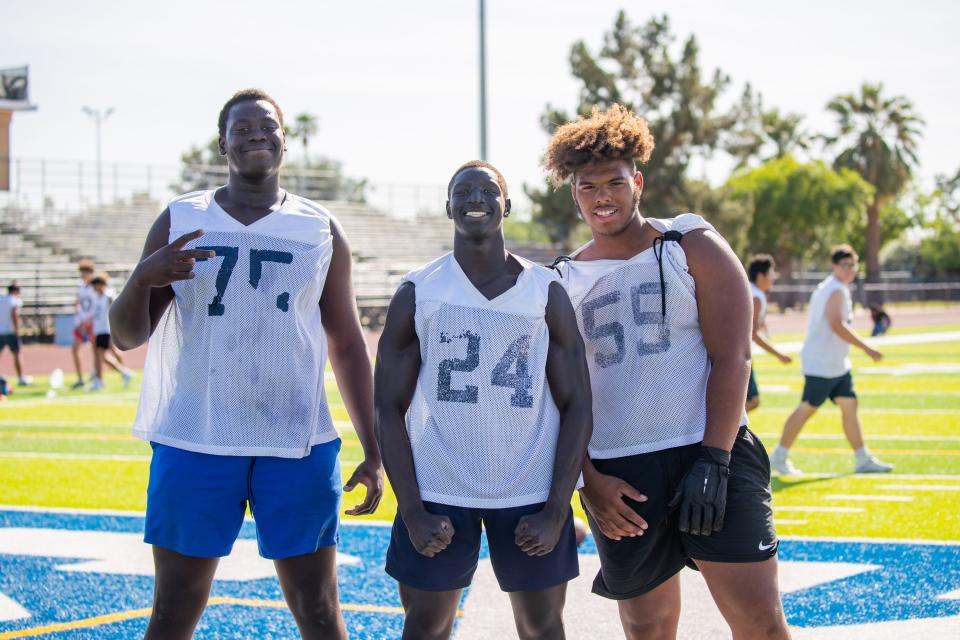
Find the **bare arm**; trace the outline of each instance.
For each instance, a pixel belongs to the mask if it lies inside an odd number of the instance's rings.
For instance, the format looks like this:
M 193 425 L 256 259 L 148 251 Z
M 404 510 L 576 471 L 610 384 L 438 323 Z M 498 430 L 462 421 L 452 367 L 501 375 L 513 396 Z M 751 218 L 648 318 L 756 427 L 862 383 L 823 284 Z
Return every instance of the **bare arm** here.
M 350 247 L 337 220 L 331 219 L 333 254 L 320 301 L 321 319 L 328 338 L 330 361 L 347 410 L 361 443 L 365 458 L 345 485 L 345 490 L 350 491 L 359 483 L 366 485 L 366 495 L 363 503 L 345 512 L 351 515 L 362 515 L 374 512 L 382 496 L 383 486 L 380 451 L 374 435 L 373 420 L 373 379 L 371 365 L 358 314 L 352 284 Z
M 188 242 L 203 235 L 202 229 L 186 234 L 169 243 L 170 223 L 170 209 L 165 209 L 156 220 L 148 233 L 140 261 L 128 279 L 122 291 L 111 306 L 109 314 L 112 338 L 120 349 L 128 350 L 141 345 L 148 340 L 164 312 L 174 297 L 172 282 L 194 278 L 192 270 L 196 259 L 211 258 L 215 253 L 207 250 L 182 250 Z
M 454 531 L 448 518 L 430 515 L 423 504 L 415 471 L 412 450 L 405 422 L 405 416 L 415 390 L 421 365 L 420 344 L 415 328 L 415 286 L 411 283 L 404 283 L 398 290 L 391 301 L 378 347 L 376 363 L 374 391 L 375 427 L 387 473 L 397 497 L 398 509 L 410 534 L 411 541 L 420 554 L 432 557 L 444 549 L 452 539 Z
M 546 371 L 549 388 L 560 414 L 560 421 L 550 493 L 542 512 L 521 518 L 516 529 L 516 542 L 528 555 L 544 555 L 554 549 L 562 530 L 592 432 L 592 402 L 589 373 L 585 357 L 585 349 L 573 308 L 565 291 L 559 283 L 554 282 L 550 285 L 545 317 L 550 337 L 547 356 Z
M 550 495 L 546 508 L 566 510 L 576 485 L 592 432 L 592 397 L 584 343 L 577 324 L 576 316 L 566 292 L 559 283 L 553 282 L 550 287 L 546 315 L 546 320 L 550 336 L 546 366 L 549 387 L 560 414 L 559 434 Z
M 764 334 L 764 326 L 760 319 L 761 309 L 762 305 L 759 299 L 754 296 L 753 301 L 752 341 L 786 365 L 793 359 L 777 350 Z
M 706 426 L 703 445 L 727 451 L 731 450 L 740 425 L 750 368 L 750 339 L 752 328 L 752 302 L 746 274 L 738 258 L 723 238 L 714 232 L 697 230 L 684 236 L 683 243 L 690 272 L 694 279 L 700 324 L 704 342 L 711 364 L 706 393 Z
M 863 350 L 870 357 L 876 361 L 882 359 L 882 354 L 875 350 L 865 343 L 862 340 L 850 326 L 845 323 L 843 311 L 843 293 L 838 290 L 833 292 L 827 302 L 826 309 L 826 317 L 831 328 L 842 340 Z

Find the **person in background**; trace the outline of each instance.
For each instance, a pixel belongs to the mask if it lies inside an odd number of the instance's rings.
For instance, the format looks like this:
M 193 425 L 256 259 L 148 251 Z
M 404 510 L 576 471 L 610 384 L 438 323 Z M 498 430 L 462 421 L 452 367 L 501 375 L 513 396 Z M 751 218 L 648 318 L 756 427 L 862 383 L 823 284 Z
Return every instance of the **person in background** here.
M 30 385 L 32 381 L 29 377 L 24 375 L 22 362 L 20 354 L 21 349 L 20 332 L 20 315 L 19 311 L 23 304 L 20 295 L 20 287 L 15 283 L 11 283 L 7 289 L 7 294 L 0 296 L 0 353 L 8 346 L 13 356 L 14 366 L 19 386 L 25 386 Z M 7 395 L 6 391 L 2 395 Z
M 877 303 L 871 303 L 868 307 L 870 311 L 873 324 L 871 335 L 873 337 L 885 335 L 891 326 L 892 322 L 890 317 L 881 304 Z
M 767 254 L 757 254 L 751 258 L 747 270 L 753 302 L 752 338 L 753 342 L 775 357 L 783 364 L 788 364 L 792 363 L 792 358 L 778 350 L 769 340 L 766 321 L 767 301 L 767 293 L 771 290 L 778 276 L 773 257 Z M 752 365 L 751 369 L 745 407 L 748 412 L 758 407 L 760 403 L 759 390 Z
M 850 245 L 844 244 L 833 248 L 831 254 L 832 274 L 819 284 L 810 299 L 807 335 L 801 353 L 802 369 L 805 381 L 800 404 L 787 419 L 778 445 L 770 457 L 771 467 L 781 475 L 793 475 L 801 473 L 788 459 L 789 451 L 804 425 L 829 397 L 841 410 L 843 431 L 855 455 L 854 473 L 879 473 L 892 471 L 893 465 L 880 461 L 871 454 L 865 445 L 858 415 L 858 401 L 851 373 L 850 346 L 855 345 L 874 361 L 879 361 L 883 355 L 862 341 L 852 328 L 852 302 L 849 286 L 856 278 L 858 266 L 858 255 Z
M 113 298 L 108 289 L 109 276 L 103 272 L 92 279 L 90 283 L 94 291 L 92 310 L 92 327 L 94 338 L 95 374 L 88 391 L 97 391 L 106 388 L 103 379 L 103 367 L 104 362 L 119 372 L 123 380 L 124 389 L 128 387 L 132 378 L 132 372 L 121 364 L 117 363 L 106 357 L 111 345 L 109 318 L 109 308 Z

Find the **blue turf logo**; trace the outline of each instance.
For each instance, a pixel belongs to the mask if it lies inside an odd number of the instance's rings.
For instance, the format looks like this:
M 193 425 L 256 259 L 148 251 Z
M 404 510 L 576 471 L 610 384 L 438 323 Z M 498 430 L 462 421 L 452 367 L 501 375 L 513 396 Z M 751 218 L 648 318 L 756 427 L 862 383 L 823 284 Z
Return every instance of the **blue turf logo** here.
M 141 542 L 143 517 L 0 510 L 0 640 L 51 634 L 60 637 L 130 638 L 141 635 L 145 627 L 152 594 L 152 562 L 149 548 Z M 780 543 L 781 581 L 785 611 L 793 627 L 834 628 L 840 638 L 848 624 L 893 624 L 901 635 L 920 630 L 911 626 L 938 619 L 948 624 L 960 614 L 960 545 L 851 542 L 787 539 Z M 296 637 L 296 627 L 283 602 L 272 564 L 257 555 L 254 528 L 247 522 L 230 558 L 222 561 L 208 609 L 197 631 L 196 638 Z M 402 614 L 394 582 L 382 571 L 390 527 L 362 525 L 343 528 L 338 565 L 344 615 L 352 638 L 400 637 Z M 478 581 L 463 600 L 463 616 L 458 623 L 457 638 L 476 638 L 471 611 L 476 619 L 492 597 Z M 582 579 L 589 581 L 596 566 L 595 550 L 589 537 L 581 549 Z M 568 608 L 589 609 L 610 603 L 591 596 L 568 598 Z M 506 627 L 512 627 L 509 614 L 503 616 Z

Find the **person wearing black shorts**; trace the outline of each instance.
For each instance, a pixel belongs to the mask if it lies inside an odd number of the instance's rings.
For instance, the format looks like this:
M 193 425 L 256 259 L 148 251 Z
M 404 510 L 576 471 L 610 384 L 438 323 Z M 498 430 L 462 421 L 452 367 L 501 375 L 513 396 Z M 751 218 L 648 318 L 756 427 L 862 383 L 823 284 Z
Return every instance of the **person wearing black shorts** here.
M 801 359 L 804 382 L 801 402 L 786 420 L 780 440 L 771 455 L 772 469 L 781 475 L 795 475 L 801 473 L 789 460 L 789 452 L 804 425 L 828 398 L 840 408 L 844 434 L 854 453 L 854 473 L 885 473 L 893 470 L 893 465 L 880 460 L 871 454 L 865 443 L 858 412 L 858 401 L 851 372 L 850 347 L 855 345 L 874 361 L 882 360 L 882 353 L 865 343 L 852 328 L 853 312 L 852 299 L 848 287 L 856 278 L 859 261 L 858 255 L 849 244 L 835 246 L 831 252 L 831 274 L 817 286 L 810 299 L 808 330 L 801 353 Z
M 681 607 L 679 572 L 686 565 L 700 570 L 735 638 L 752 637 L 761 629 L 766 638 L 790 638 L 777 586 L 777 540 L 771 509 L 770 468 L 762 444 L 748 426 L 744 406 L 749 375 L 752 308 L 747 277 L 735 253 L 710 224 L 697 214 L 685 214 L 669 219 L 645 218 L 638 209 L 644 179 L 634 163 L 647 161 L 654 143 L 645 121 L 619 104 L 558 128 L 548 146 L 545 163 L 557 185 L 570 178 L 573 198 L 593 240 L 555 263 L 573 303 L 585 341 L 593 398 L 594 427 L 584 467 L 581 495 L 598 548 L 601 568 L 593 583 L 594 593 L 616 600 L 626 638 L 675 638 Z

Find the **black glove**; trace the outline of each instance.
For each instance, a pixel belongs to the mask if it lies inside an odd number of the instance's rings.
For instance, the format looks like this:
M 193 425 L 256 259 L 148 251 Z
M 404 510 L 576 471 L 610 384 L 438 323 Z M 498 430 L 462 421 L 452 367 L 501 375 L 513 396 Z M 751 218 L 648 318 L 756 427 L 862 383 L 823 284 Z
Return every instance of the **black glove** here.
M 672 509 L 680 505 L 679 530 L 690 534 L 709 536 L 714 531 L 720 531 L 723 527 L 726 504 L 730 457 L 730 452 L 717 448 L 701 446 L 700 455 L 682 479 L 676 493 L 668 505 Z

